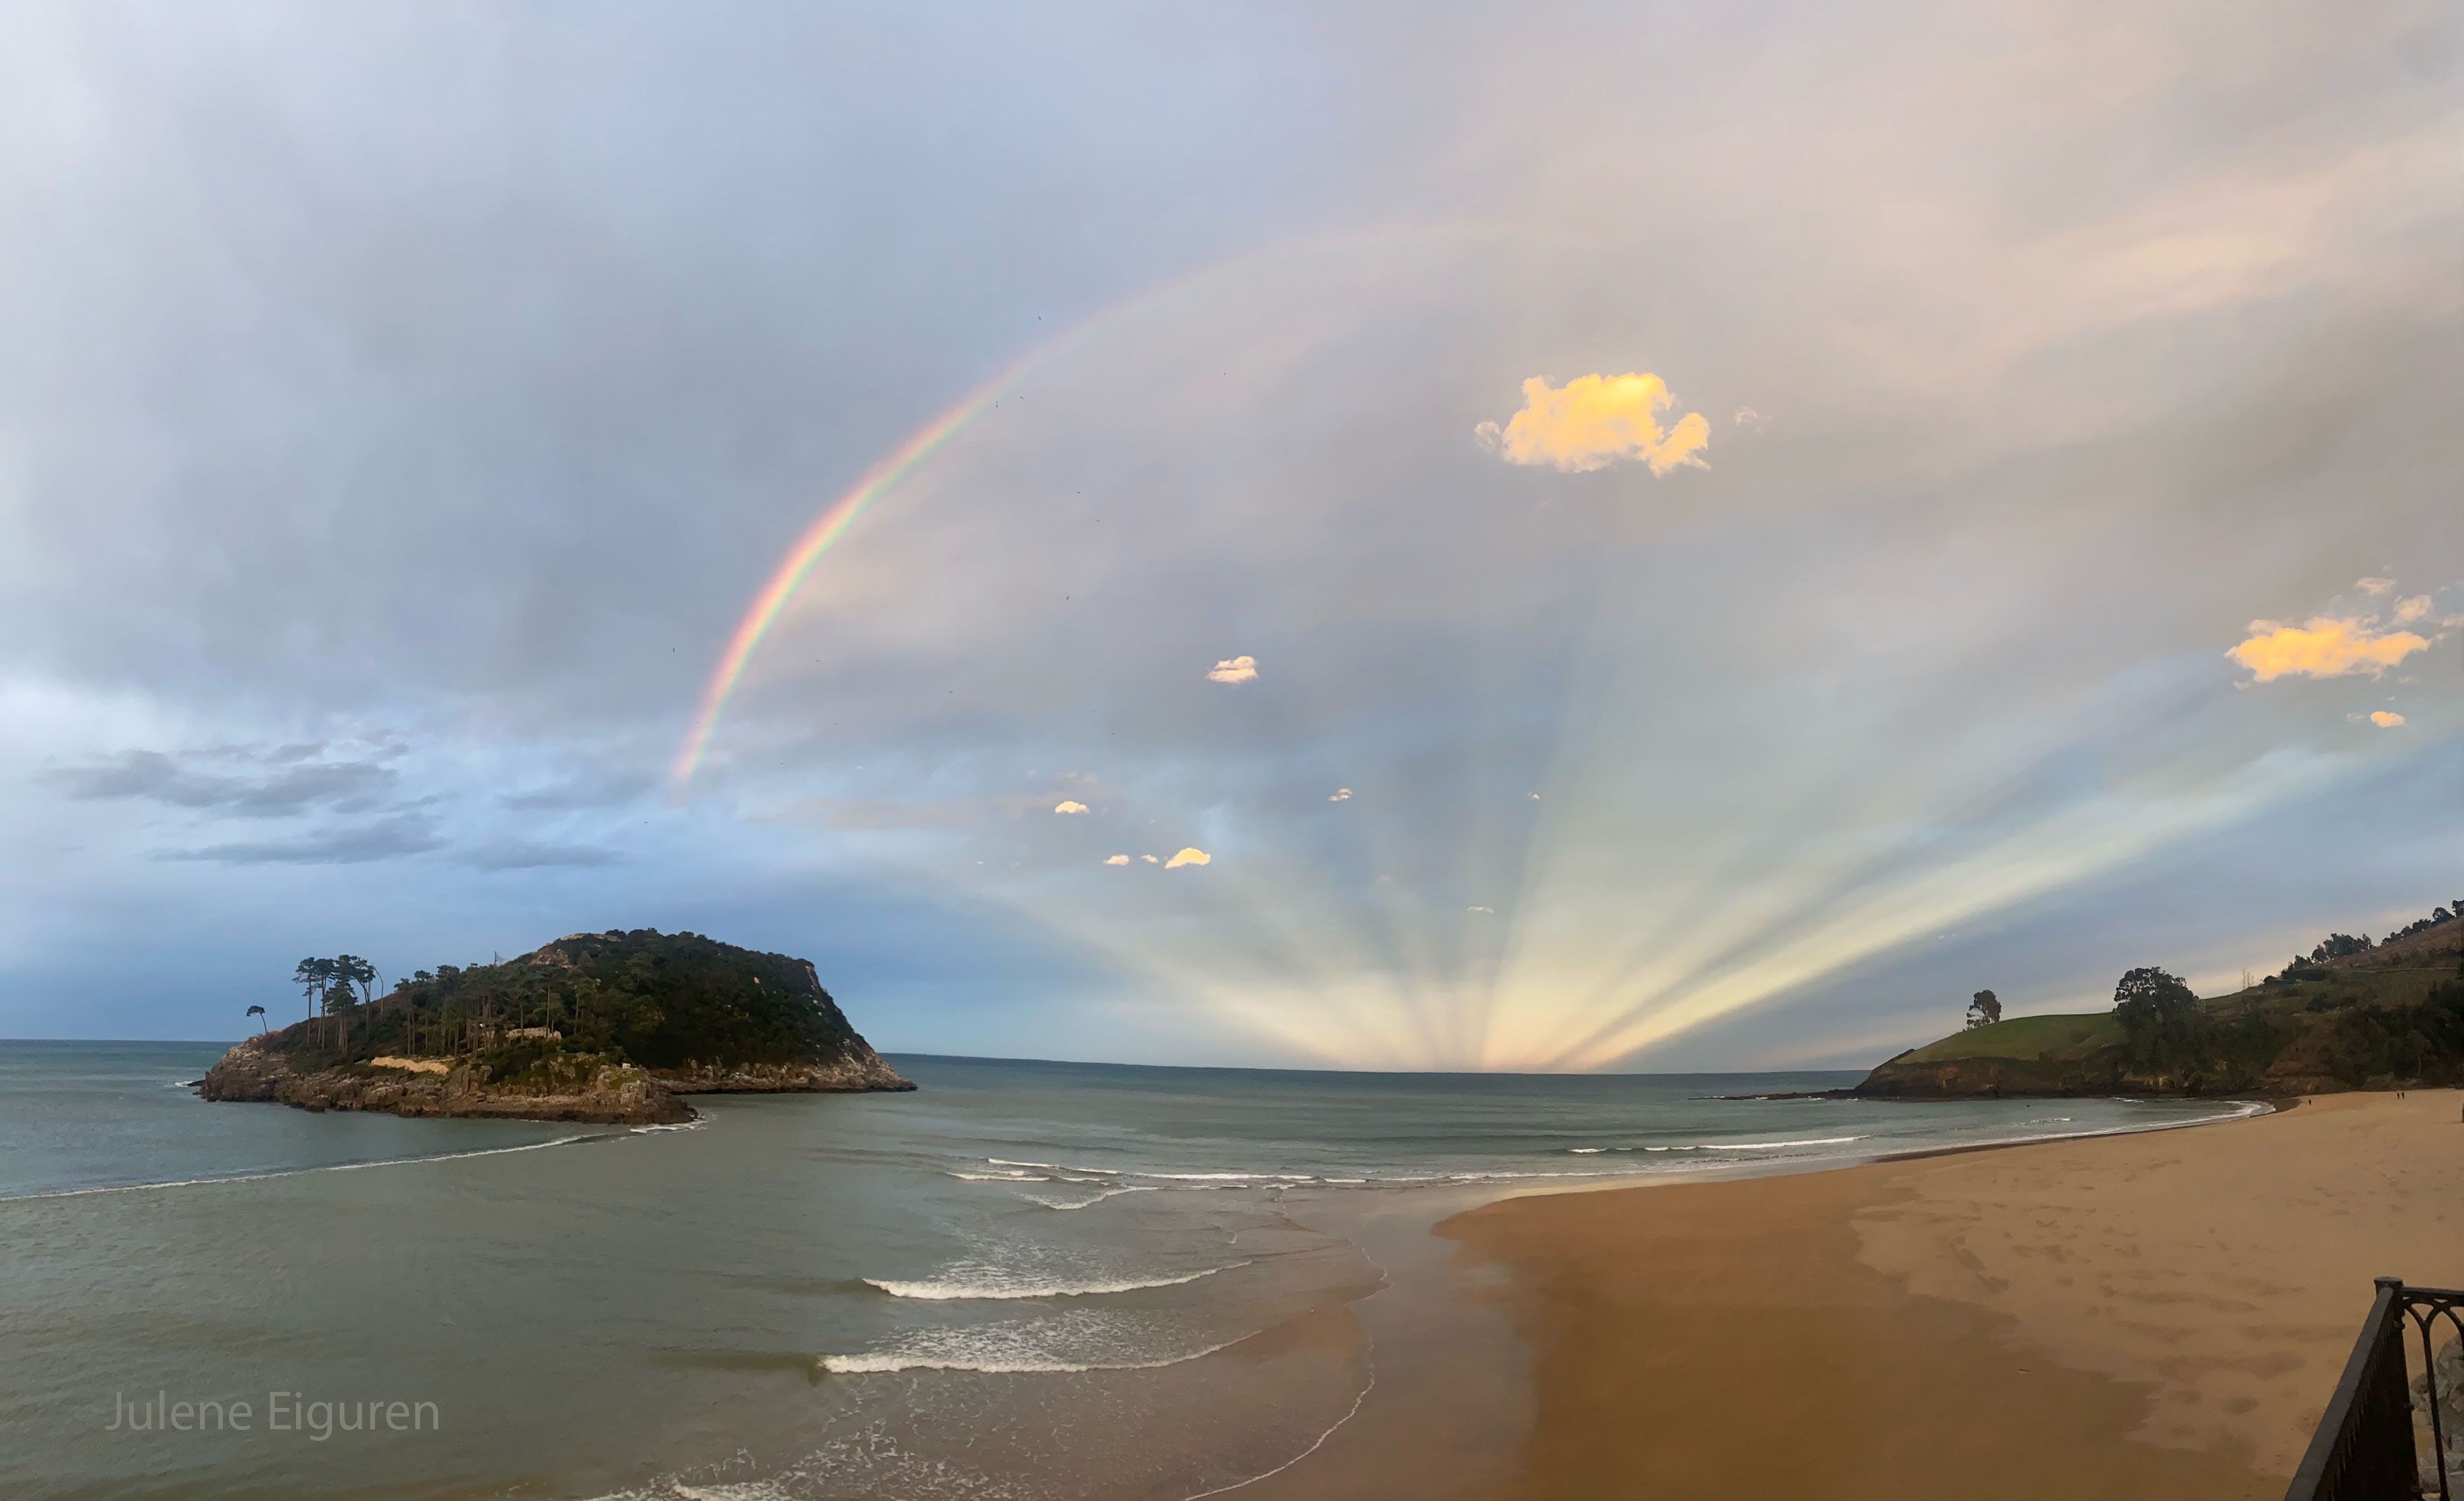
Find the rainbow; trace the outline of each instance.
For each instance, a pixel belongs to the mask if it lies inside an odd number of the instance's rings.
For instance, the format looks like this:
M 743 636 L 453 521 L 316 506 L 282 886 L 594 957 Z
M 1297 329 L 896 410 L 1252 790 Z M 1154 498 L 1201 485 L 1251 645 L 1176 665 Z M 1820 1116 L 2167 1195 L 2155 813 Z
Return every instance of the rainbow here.
M 824 511 L 800 537 L 749 606 L 721 655 L 670 774 L 678 788 L 689 783 L 703 761 L 718 721 L 758 650 L 808 576 L 874 501 L 894 488 L 925 459 L 979 419 L 1025 377 L 1090 340 L 1096 334 L 1206 283 L 1275 259 L 1397 240 L 1414 241 L 1438 236 L 1499 232 L 1478 225 L 1413 225 L 1377 227 L 1269 247 L 1209 264 L 1101 310 L 1083 322 L 1035 347 L 927 423 L 871 467 Z
M 689 782 L 702 761 L 720 717 L 751 660 L 812 569 L 844 537 L 871 503 L 891 489 L 927 457 L 990 409 L 1004 393 L 1067 339 L 1034 349 L 926 424 L 867 471 L 801 535 L 742 616 L 705 689 L 699 710 L 671 771 L 671 781 L 680 786 Z

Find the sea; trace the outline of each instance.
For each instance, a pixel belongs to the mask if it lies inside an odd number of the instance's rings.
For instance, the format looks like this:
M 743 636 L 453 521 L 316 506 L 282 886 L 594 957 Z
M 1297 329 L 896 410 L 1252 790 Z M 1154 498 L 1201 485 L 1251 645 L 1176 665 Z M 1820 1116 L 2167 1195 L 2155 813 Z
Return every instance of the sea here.
M 417 1120 L 201 1101 L 190 1088 L 224 1044 L 0 1042 L 0 1497 L 513 1497 L 693 1501 L 896 1497 L 981 1501 L 1187 1501 L 1286 1474 L 1352 1420 L 1380 1378 L 1379 1310 L 1408 1265 L 1424 1296 L 1441 1296 L 1450 1258 L 1429 1228 L 1455 1211 L 1507 1194 L 1820 1169 L 1897 1154 L 2067 1135 L 2169 1128 L 2257 1107 L 2114 1099 L 1908 1104 L 1779 1096 L 1851 1084 L 1854 1074 L 1530 1076 L 1337 1073 L 898 1056 L 913 1094 L 699 1097 L 694 1124 L 631 1129 L 525 1122 Z

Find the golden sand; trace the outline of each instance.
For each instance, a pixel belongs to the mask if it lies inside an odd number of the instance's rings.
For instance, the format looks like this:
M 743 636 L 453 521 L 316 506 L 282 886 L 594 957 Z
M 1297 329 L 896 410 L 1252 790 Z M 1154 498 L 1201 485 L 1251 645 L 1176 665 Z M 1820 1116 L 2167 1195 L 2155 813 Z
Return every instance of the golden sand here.
M 1992 1497 L 1994 1501 L 2279 1497 L 2356 1336 L 2379 1273 L 2451 1288 L 2464 1282 L 2464 1093 L 2328 1096 L 2276 1115 L 2194 1129 L 2013 1147 L 1789 1177 L 1518 1198 L 1460 1214 L 1440 1228 L 1460 1244 L 1453 1299 L 1435 1301 L 1407 1370 L 1385 1374 L 1353 1424 L 1319 1454 L 1258 1490 L 1263 1497 L 1733 1498 Z M 1505 1316 L 1529 1358 L 1529 1397 L 1506 1391 L 1490 1328 Z M 1515 1409 L 1506 1434 L 1472 1453 L 1466 1403 Z M 1446 1319 L 1462 1321 L 1464 1356 L 1450 1358 Z

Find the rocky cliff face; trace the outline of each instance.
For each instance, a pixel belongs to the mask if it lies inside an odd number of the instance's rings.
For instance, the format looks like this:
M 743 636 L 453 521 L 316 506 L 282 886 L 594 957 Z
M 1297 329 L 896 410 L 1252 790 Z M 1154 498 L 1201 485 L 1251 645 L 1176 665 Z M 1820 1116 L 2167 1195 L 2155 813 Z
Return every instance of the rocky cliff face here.
M 537 1119 L 626 1125 L 678 1123 L 695 1115 L 671 1089 L 636 1067 L 601 1060 L 570 1059 L 515 1081 L 491 1081 L 477 1066 L 462 1062 L 442 1072 L 422 1072 L 361 1064 L 298 1073 L 253 1039 L 231 1049 L 201 1081 L 200 1092 L 208 1100 L 276 1102 L 313 1111 L 369 1111 L 414 1116 Z
M 829 1063 L 696 1065 L 655 1071 L 654 1077 L 671 1091 L 681 1093 L 844 1093 L 914 1090 L 915 1086 L 898 1074 L 858 1039 L 847 1057 Z

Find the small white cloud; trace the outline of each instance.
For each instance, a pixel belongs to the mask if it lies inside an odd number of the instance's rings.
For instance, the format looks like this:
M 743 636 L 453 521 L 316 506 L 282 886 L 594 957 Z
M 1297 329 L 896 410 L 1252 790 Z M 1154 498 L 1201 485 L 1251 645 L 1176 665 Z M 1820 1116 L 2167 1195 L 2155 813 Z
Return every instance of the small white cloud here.
M 1184 847 L 1164 863 L 1166 869 L 1177 869 L 1185 866 L 1204 866 L 1211 863 L 1211 855 L 1204 850 L 1192 847 Z
M 2432 607 L 2432 598 L 2427 594 L 2403 598 L 2394 605 L 2393 614 L 2396 622 L 2409 624 L 2426 618 Z
M 1465 908 L 1466 912 L 1472 914 L 1494 915 L 1495 908 L 1484 905 L 1472 905 Z
M 1219 660 L 1206 675 L 1210 681 L 1227 684 L 1238 684 L 1252 681 L 1258 676 L 1255 656 L 1243 654 L 1232 658 Z
M 1754 430 L 1767 426 L 1771 419 L 1749 407 L 1740 407 L 1734 414 L 1733 421 L 1734 425 L 1742 429 Z
M 1088 805 L 1072 800 L 1065 800 L 1054 806 L 1053 812 L 1057 815 L 1083 815 L 1090 812 Z
M 1529 800 L 1533 801 L 1537 801 L 1541 800 L 1541 794 L 1535 791 L 1529 795 Z
M 1154 864 L 1158 863 L 1158 858 L 1152 854 L 1143 854 L 1139 857 L 1144 863 Z
M 2384 594 L 2395 588 L 2395 580 L 2377 577 L 2365 577 L 2356 581 L 2355 586 L 2365 593 L 2373 595 Z
M 1131 856 L 1126 853 L 1116 853 L 1106 858 L 1103 863 L 1109 866 L 1128 866 L 1131 862 Z
M 1353 796 L 1353 791 L 1348 787 L 1341 787 L 1329 797 L 1328 801 L 1337 803 L 1350 800 Z

